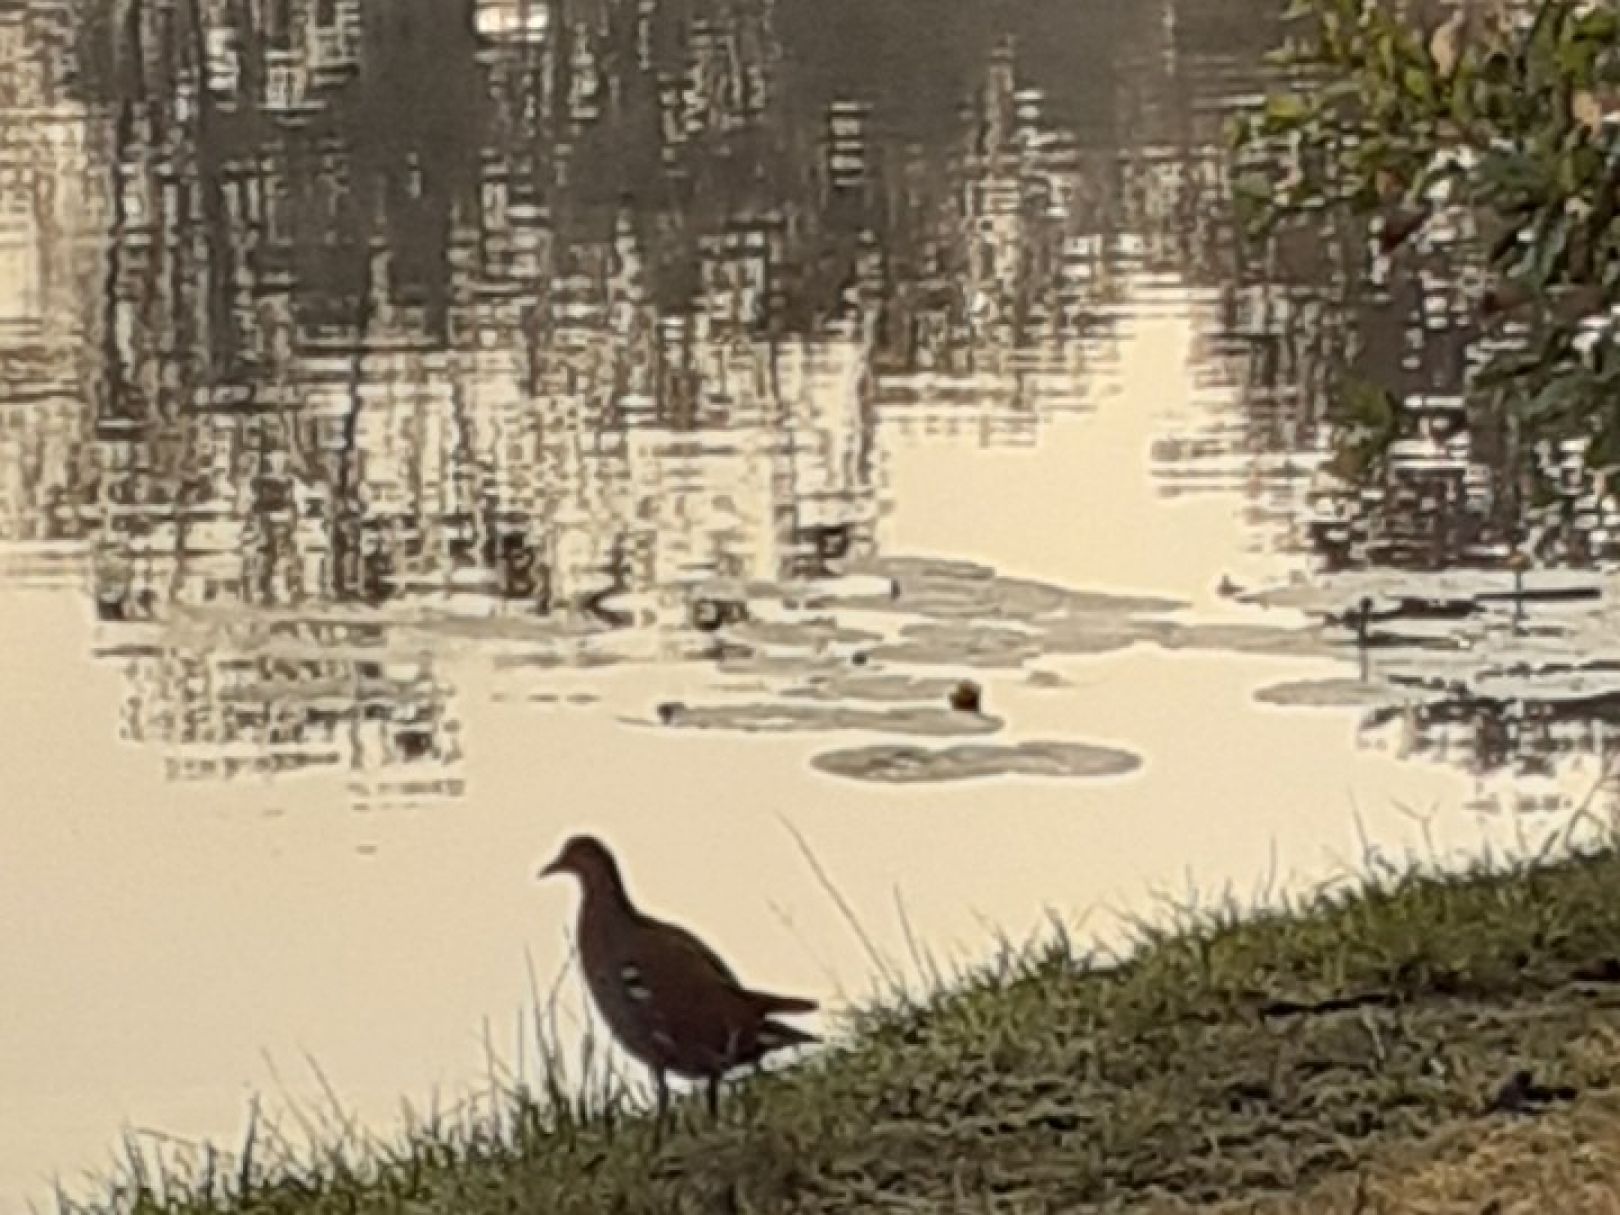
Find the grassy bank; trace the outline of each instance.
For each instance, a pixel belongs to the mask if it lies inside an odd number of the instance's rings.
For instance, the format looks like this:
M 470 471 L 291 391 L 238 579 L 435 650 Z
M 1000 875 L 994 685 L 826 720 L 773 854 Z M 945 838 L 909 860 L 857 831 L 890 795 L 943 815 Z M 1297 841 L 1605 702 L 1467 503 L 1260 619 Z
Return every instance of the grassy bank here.
M 516 1096 L 497 1123 L 421 1132 L 405 1147 L 361 1167 L 334 1154 L 299 1165 L 266 1157 L 213 1161 L 211 1176 L 180 1187 L 151 1178 L 115 1199 L 117 1209 L 288 1212 L 702 1212 L 1218 1210 L 1245 1211 L 1615 1211 L 1620 1203 L 1620 858 L 1606 854 L 1539 868 L 1451 877 L 1420 875 L 1262 915 L 1205 921 L 1147 937 L 1129 962 L 1104 968 L 1060 940 L 994 966 L 927 1000 L 855 1016 L 837 1047 L 801 1067 L 738 1085 L 716 1126 L 689 1107 L 661 1145 L 639 1112 Z

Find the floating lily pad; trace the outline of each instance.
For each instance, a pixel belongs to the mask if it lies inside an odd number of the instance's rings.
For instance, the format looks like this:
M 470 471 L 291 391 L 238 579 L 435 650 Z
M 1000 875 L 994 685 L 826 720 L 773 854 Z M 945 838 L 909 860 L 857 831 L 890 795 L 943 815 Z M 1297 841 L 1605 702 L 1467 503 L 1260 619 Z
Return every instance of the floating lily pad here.
M 931 557 L 890 557 L 871 562 L 866 568 L 871 572 L 900 579 L 902 583 L 951 582 L 989 582 L 996 577 L 993 567 L 966 560 Z
M 1145 628 L 1146 635 L 1168 649 L 1192 649 L 1279 656 L 1325 656 L 1342 652 L 1313 629 L 1296 629 L 1277 626 L 1242 624 L 1187 624 L 1160 622 Z
M 801 653 L 761 653 L 729 654 L 716 660 L 715 667 L 722 675 L 749 676 L 764 678 L 806 678 L 823 673 L 837 673 L 848 668 L 849 658 L 829 653 Z
M 728 638 L 735 642 L 765 647 L 814 650 L 861 645 L 881 640 L 881 635 L 869 631 L 842 626 L 829 618 L 801 621 L 753 621 L 731 626 L 727 631 Z
M 1414 694 L 1380 681 L 1365 681 L 1348 677 L 1291 681 L 1270 686 L 1255 692 L 1255 699 L 1263 703 L 1284 707 L 1313 707 L 1336 708 L 1378 707 L 1406 702 L 1414 698 Z
M 910 625 L 902 629 L 900 639 L 873 648 L 870 652 L 874 659 L 905 664 L 986 667 L 1015 667 L 1043 653 L 1039 637 L 1019 630 L 963 623 Z
M 1156 616 L 1179 610 L 1188 606 L 1184 601 L 1162 597 L 1064 589 L 1061 610 L 1068 615 Z
M 618 665 L 626 661 L 624 657 L 615 654 L 581 649 L 567 654 L 553 650 L 539 651 L 516 651 L 497 653 L 493 659 L 494 668 L 499 671 L 518 670 L 529 668 L 544 670 L 597 668 Z
M 1123 750 L 1077 743 L 1055 742 L 1027 742 L 1014 745 L 967 744 L 938 749 L 904 745 L 881 745 L 829 752 L 815 757 L 811 763 L 818 770 L 845 778 L 884 783 L 932 783 L 1009 776 L 1079 779 L 1122 775 L 1140 768 L 1141 758 Z
M 1098 613 L 1119 616 L 1161 614 L 1185 606 L 1181 602 L 1166 598 L 1079 591 L 1034 580 L 999 576 L 989 567 L 967 562 L 926 559 L 884 559 L 864 568 L 898 593 L 830 598 L 845 608 L 895 612 L 949 620 L 984 619 L 1031 622 L 1056 617 Z
M 979 713 L 955 711 L 943 706 L 910 705 L 880 710 L 833 703 L 754 703 L 731 705 L 662 705 L 659 717 L 668 727 L 762 733 L 820 732 L 854 730 L 947 737 L 991 734 L 1004 724 L 995 717 Z
M 818 700 L 850 699 L 891 703 L 912 702 L 944 702 L 961 681 L 945 678 L 923 678 L 897 673 L 870 674 L 866 675 L 840 672 L 805 686 L 788 689 L 782 695 L 792 698 Z
M 1435 610 L 1449 604 L 1468 609 L 1484 603 L 1500 603 L 1516 589 L 1513 574 L 1503 570 L 1452 570 L 1428 572 L 1403 570 L 1373 569 L 1344 572 L 1245 593 L 1244 602 L 1322 612 L 1342 613 L 1357 610 L 1363 599 L 1372 599 L 1374 612 L 1393 610 L 1403 605 L 1424 604 Z M 1531 612 L 1556 605 L 1562 596 L 1571 596 L 1570 606 L 1588 602 L 1578 596 L 1603 592 L 1604 577 L 1583 570 L 1541 569 L 1526 573 L 1521 588 L 1529 596 Z
M 1143 622 L 1100 615 L 1065 618 L 1043 626 L 1039 638 L 1041 652 L 1047 654 L 1082 655 L 1108 653 L 1128 648 L 1143 639 L 1148 626 Z

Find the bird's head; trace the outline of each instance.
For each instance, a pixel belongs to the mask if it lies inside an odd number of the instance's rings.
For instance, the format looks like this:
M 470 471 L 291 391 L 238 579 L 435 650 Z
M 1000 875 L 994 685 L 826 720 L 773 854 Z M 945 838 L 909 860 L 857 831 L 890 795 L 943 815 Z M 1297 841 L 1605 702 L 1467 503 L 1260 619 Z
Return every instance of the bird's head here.
M 617 865 L 608 849 L 600 840 L 588 835 L 576 835 L 567 840 L 556 857 L 539 871 L 538 877 L 542 879 L 556 874 L 572 874 L 588 889 L 618 887 L 619 881 Z

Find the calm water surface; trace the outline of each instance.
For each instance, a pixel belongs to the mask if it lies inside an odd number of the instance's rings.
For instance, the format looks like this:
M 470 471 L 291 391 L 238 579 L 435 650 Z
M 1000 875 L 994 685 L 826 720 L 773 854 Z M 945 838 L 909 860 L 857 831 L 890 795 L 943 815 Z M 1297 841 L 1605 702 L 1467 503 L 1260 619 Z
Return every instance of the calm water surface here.
M 870 992 L 880 972 L 794 842 L 799 831 L 891 964 L 968 962 L 1060 915 L 1106 940 L 1164 898 L 1263 897 L 1416 848 L 1460 855 L 1538 842 L 1584 804 L 1606 761 L 1610 688 L 1569 674 L 1559 700 L 1430 676 L 1509 637 L 1528 653 L 1607 623 L 1605 599 L 1457 628 L 1420 622 L 1366 664 L 1324 616 L 1344 595 L 1502 591 L 1480 461 L 1422 452 L 1377 501 L 1322 489 L 1331 440 L 1318 367 L 1347 324 L 1327 281 L 1236 249 L 1218 149 L 1221 116 L 1262 87 L 1258 56 L 1273 36 L 1244 0 L 986 4 L 954 26 L 914 2 L 306 3 L 104 5 L 33 2 L 0 12 L 0 695 L 5 797 L 0 803 L 0 1208 L 108 1162 L 123 1129 L 234 1138 L 251 1100 L 319 1100 L 311 1059 L 362 1123 L 386 1135 L 407 1101 L 452 1106 L 488 1085 L 490 1049 L 516 1067 L 524 1009 L 564 968 L 573 892 L 531 880 L 563 834 L 589 828 L 615 843 L 641 901 L 703 929 L 752 981 L 841 1003 Z M 1536 573 L 1586 587 L 1609 532 L 1589 502 L 1586 561 Z M 1034 742 L 1078 745 L 1037 773 L 1005 774 Z M 982 685 L 981 713 L 947 706 L 961 679 Z M 577 1035 L 586 1015 L 564 981 L 562 1031 Z M 1413 376 L 1458 363 L 1419 345 Z

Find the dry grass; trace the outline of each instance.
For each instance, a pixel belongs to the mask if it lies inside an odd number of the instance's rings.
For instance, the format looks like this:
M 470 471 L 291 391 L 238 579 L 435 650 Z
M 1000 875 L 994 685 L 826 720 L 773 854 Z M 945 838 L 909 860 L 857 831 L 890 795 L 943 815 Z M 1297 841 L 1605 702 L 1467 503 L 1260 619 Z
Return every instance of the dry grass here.
M 1620 1098 L 1607 1094 L 1588 1098 L 1533 1119 L 1494 1119 L 1449 1125 L 1418 1144 L 1392 1151 L 1354 1171 L 1336 1175 L 1299 1197 L 1230 1201 L 1211 1209 L 1219 1215 L 1419 1215 L 1468 1212 L 1472 1215 L 1620 1215 Z M 1167 1206 L 1164 1215 L 1186 1207 Z

